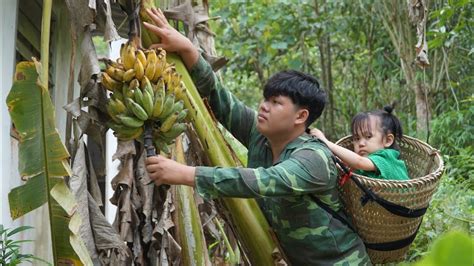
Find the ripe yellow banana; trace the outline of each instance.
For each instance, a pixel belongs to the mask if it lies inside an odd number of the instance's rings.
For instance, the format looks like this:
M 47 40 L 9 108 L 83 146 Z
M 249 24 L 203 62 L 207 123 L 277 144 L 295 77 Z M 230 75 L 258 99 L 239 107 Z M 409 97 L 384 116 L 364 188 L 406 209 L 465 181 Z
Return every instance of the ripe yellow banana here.
M 126 49 L 124 55 L 122 59 L 125 70 L 128 70 L 134 68 L 134 65 L 136 60 L 135 51 L 135 47 L 134 47 L 130 44 L 129 43 L 126 47 Z
M 140 60 L 136 60 L 133 69 L 134 67 L 135 73 L 136 71 L 135 76 L 138 80 L 142 80 L 142 79 L 144 75 L 144 69 L 143 65 Z
M 129 87 L 130 89 L 134 89 L 139 88 L 140 84 L 138 80 L 137 79 L 133 79 L 130 83 Z
M 136 54 L 136 58 L 139 60 L 144 68 L 147 64 L 147 59 L 143 51 L 141 50 L 137 50 Z
M 120 82 L 122 82 L 124 78 L 124 71 L 111 65 L 108 65 L 106 69 L 106 73 L 111 77 L 116 80 Z
M 122 87 L 122 83 L 115 80 L 109 76 L 106 72 L 102 72 L 102 83 L 109 91 L 113 91 Z
M 123 75 L 123 81 L 125 82 L 129 82 L 135 77 L 136 73 L 134 69 L 130 69 L 126 71 L 125 71 Z
M 179 114 L 180 113 L 176 112 L 167 117 L 162 123 L 160 127 L 160 131 L 162 132 L 166 132 L 170 130 L 175 123 Z

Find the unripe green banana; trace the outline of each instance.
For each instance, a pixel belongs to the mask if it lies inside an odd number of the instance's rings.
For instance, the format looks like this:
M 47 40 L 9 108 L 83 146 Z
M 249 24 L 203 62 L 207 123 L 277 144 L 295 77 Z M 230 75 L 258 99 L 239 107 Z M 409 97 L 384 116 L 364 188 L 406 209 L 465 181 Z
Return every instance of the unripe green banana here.
M 175 98 L 173 94 L 170 94 L 165 96 L 165 101 L 164 101 L 162 113 L 160 114 L 158 118 L 162 119 L 166 119 L 173 111 L 173 106 Z
M 120 140 L 125 140 L 123 141 L 129 140 L 136 139 L 140 137 L 142 135 L 143 131 L 143 127 L 129 128 L 131 127 L 122 127 L 121 129 L 113 130 L 115 131 L 114 135 Z
M 188 111 L 187 109 L 184 109 L 180 111 L 177 119 L 177 122 L 181 122 L 187 117 Z
M 163 110 L 165 99 L 165 95 L 160 91 L 159 91 L 155 94 L 154 101 L 153 110 L 152 114 L 152 118 L 159 118 L 159 117 Z
M 165 153 L 169 154 L 170 152 L 168 146 L 163 140 L 156 138 L 152 141 L 154 141 L 154 144 L 157 151 L 163 151 Z
M 172 112 L 174 113 L 175 112 L 180 112 L 182 111 L 184 107 L 184 103 L 183 100 L 178 100 L 180 101 L 175 102 L 172 108 Z
M 107 105 L 112 110 L 114 114 L 118 115 L 126 112 L 126 108 L 124 104 L 119 100 L 110 99 Z
M 118 113 L 114 110 L 113 106 L 109 103 L 107 103 L 106 108 L 108 115 L 110 116 L 112 120 L 118 123 L 121 123 L 121 120 L 117 117 Z
M 180 113 L 176 112 L 167 117 L 162 123 L 160 127 L 160 131 L 162 132 L 166 132 L 170 130 L 175 123 L 179 114 Z
M 135 90 L 134 88 L 134 92 L 133 97 L 134 101 L 140 105 L 141 106 L 143 106 L 143 93 L 140 88 L 136 88 Z
M 134 117 L 123 115 L 119 115 L 118 118 L 123 125 L 134 128 L 141 127 L 143 126 L 144 122 L 144 121 Z
M 115 90 L 114 92 L 110 94 L 111 99 L 117 100 L 117 99 L 123 102 L 124 100 L 122 92 L 119 91 L 121 90 Z
M 143 94 L 143 105 L 142 105 L 146 112 L 148 116 L 148 117 L 152 117 L 153 111 L 153 107 L 154 103 L 152 94 L 147 90 L 145 90 Z
M 134 115 L 139 119 L 143 121 L 147 120 L 148 118 L 148 116 L 146 112 L 140 105 L 135 102 L 130 98 L 126 98 L 128 109 L 131 110 Z
M 166 132 L 162 132 L 161 135 L 165 140 L 170 140 L 174 139 L 182 133 L 187 129 L 187 125 L 184 123 L 177 123 L 173 125 L 170 130 Z

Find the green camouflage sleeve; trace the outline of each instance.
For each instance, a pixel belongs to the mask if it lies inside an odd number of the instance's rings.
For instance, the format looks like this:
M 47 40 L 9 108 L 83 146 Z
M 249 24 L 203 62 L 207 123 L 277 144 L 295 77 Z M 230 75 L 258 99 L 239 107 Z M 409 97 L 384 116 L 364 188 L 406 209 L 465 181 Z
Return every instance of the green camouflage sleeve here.
M 209 64 L 200 56 L 197 63 L 192 67 L 190 74 L 201 96 L 209 98 L 209 103 L 215 116 L 222 125 L 228 130 L 244 145 L 248 146 L 250 134 L 256 120 L 256 112 L 246 106 L 226 89 L 222 87 L 222 85 Z
M 293 152 L 289 159 L 285 160 L 278 164 L 268 168 L 230 168 L 208 167 L 196 167 L 196 186 L 200 195 L 207 199 L 214 198 L 219 196 L 249 198 L 268 197 L 295 196 L 310 193 L 316 195 L 327 195 L 335 186 L 333 170 L 329 168 L 328 158 L 319 150 L 315 150 L 304 148 Z

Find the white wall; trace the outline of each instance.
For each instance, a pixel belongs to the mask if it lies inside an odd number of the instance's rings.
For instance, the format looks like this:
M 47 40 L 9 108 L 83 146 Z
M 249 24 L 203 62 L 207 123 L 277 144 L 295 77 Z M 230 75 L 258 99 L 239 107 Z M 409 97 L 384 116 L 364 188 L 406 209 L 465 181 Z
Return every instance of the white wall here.
M 20 184 L 20 180 L 17 171 L 17 163 L 12 161 L 12 146 L 17 147 L 10 141 L 10 118 L 6 103 L 6 98 L 12 85 L 12 79 L 14 74 L 15 62 L 15 40 L 17 9 L 18 2 L 15 0 L 0 0 L 0 30 L 1 34 L 0 49 L 0 60 L 1 64 L 0 73 L 0 160 L 1 164 L 0 177 L 0 211 L 1 215 L 0 219 L 0 223 L 7 227 L 13 226 L 13 222 L 10 217 L 8 203 L 8 193 L 10 189 Z

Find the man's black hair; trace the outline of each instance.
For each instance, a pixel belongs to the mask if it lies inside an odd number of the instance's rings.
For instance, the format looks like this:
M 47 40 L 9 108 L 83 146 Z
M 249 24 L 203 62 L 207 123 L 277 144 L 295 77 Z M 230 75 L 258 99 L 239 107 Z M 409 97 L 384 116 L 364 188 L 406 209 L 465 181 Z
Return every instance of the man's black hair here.
M 277 73 L 270 78 L 265 85 L 263 95 L 265 99 L 275 96 L 286 96 L 290 98 L 294 104 L 301 108 L 306 108 L 310 112 L 305 124 L 307 128 L 310 124 L 320 117 L 327 101 L 327 96 L 325 91 L 321 88 L 317 79 L 310 75 L 294 70 L 288 70 L 286 71 L 282 71 Z

